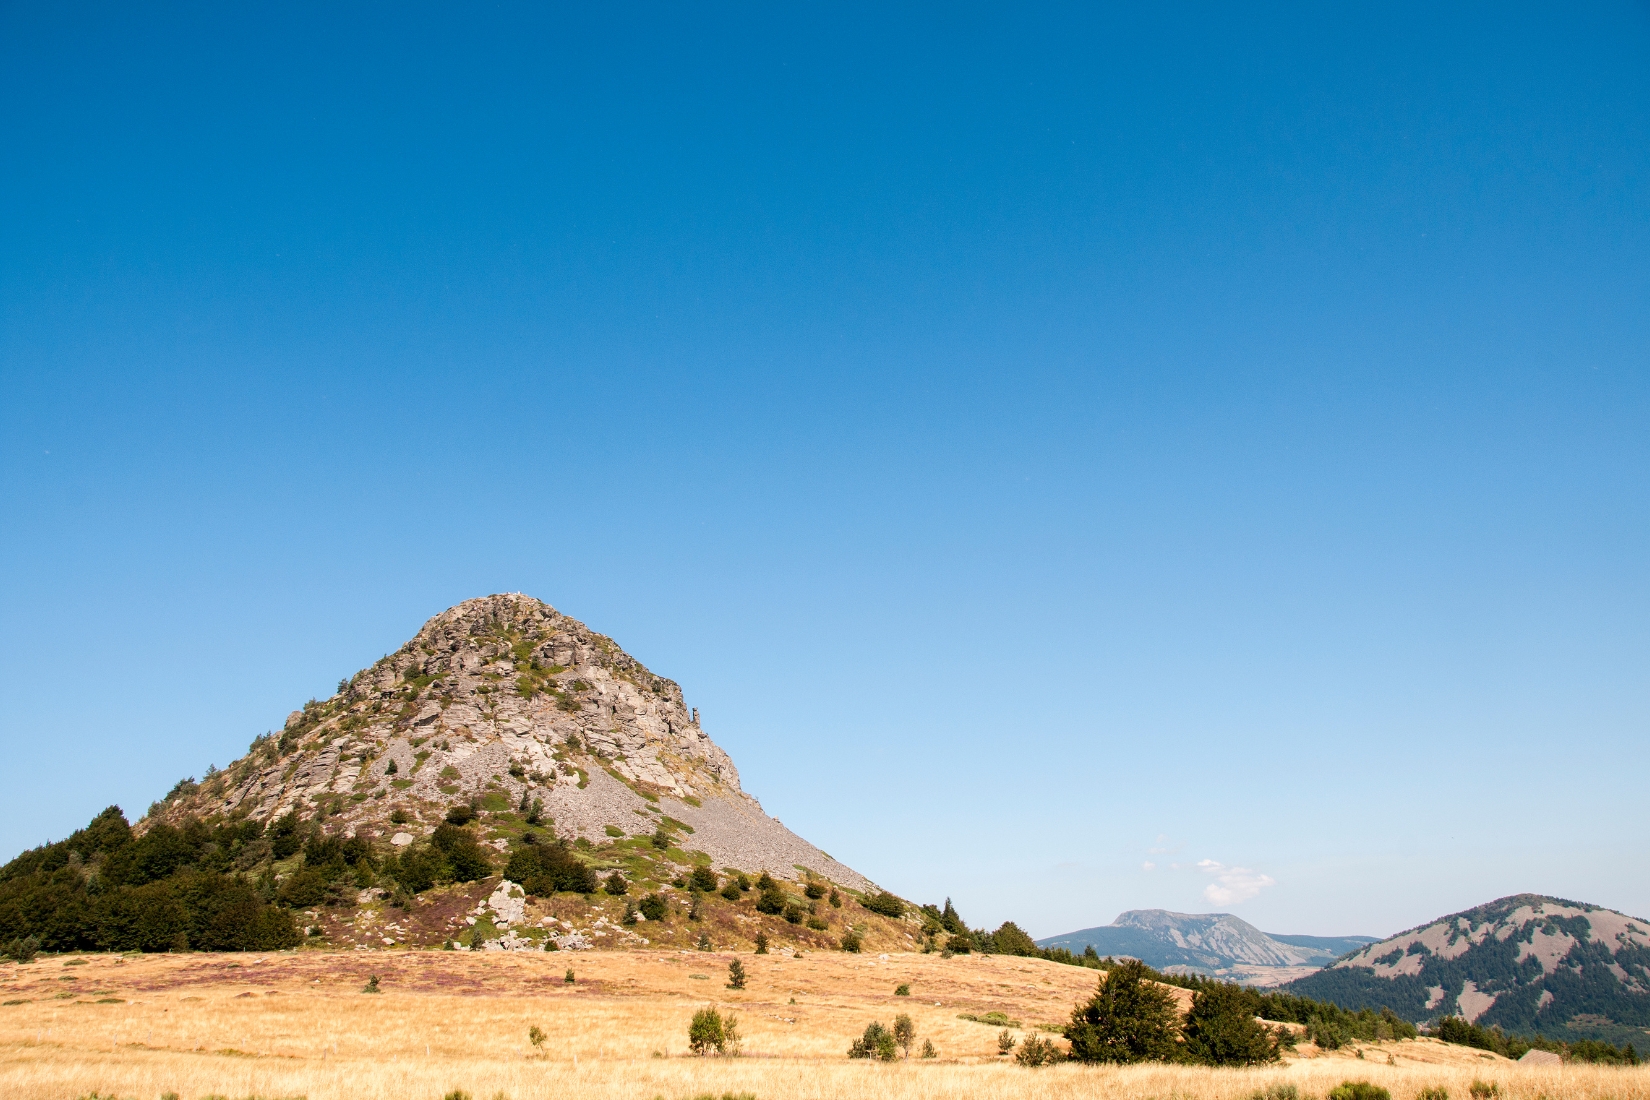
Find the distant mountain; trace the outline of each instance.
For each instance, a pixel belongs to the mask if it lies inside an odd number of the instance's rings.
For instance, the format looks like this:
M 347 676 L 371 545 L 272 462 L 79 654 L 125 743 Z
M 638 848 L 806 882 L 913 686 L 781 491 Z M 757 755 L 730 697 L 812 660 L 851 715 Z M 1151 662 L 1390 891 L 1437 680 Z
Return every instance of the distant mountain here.
M 1325 952 L 1330 960 L 1358 950 L 1376 941 L 1375 937 L 1359 936 L 1325 937 L 1268 933 L 1272 939 L 1282 943 Z
M 1650 1027 L 1650 922 L 1600 907 L 1546 896 L 1524 894 L 1505 898 L 1431 922 L 1366 947 L 1323 970 L 1289 983 L 1286 990 L 1349 1007 L 1387 1007 L 1416 1022 L 1457 1014 L 1484 1026 L 1498 1025 L 1510 1033 L 1567 1038 L 1594 1036 L 1617 1042 L 1634 1037 L 1641 1046 Z
M 1156 909 L 1123 912 L 1111 925 L 1091 928 L 1038 941 L 1043 947 L 1063 947 L 1079 953 L 1091 945 L 1099 955 L 1135 957 L 1158 969 L 1227 975 L 1234 970 L 1321 967 L 1343 954 L 1374 942 L 1374 937 L 1326 937 L 1269 935 L 1232 914 L 1185 914 Z

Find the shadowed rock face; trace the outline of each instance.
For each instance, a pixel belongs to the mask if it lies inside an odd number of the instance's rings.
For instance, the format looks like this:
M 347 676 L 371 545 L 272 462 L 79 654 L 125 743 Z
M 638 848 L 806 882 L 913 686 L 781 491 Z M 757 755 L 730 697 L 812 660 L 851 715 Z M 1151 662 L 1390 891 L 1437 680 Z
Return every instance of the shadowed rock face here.
M 158 811 L 162 818 L 241 812 L 268 822 L 293 810 L 303 817 L 319 815 L 328 831 L 370 836 L 428 833 L 450 805 L 477 799 L 512 807 L 538 800 L 563 835 L 602 838 L 611 827 L 632 835 L 651 832 L 665 815 L 693 828 L 682 846 L 703 851 L 720 865 L 795 877 L 797 864 L 859 889 L 869 882 L 783 827 L 740 789 L 738 772 L 728 755 L 706 735 L 675 682 L 654 674 L 604 636 L 531 597 L 510 593 L 469 600 L 430 619 L 409 643 L 346 681 L 335 696 L 292 713 L 279 736 L 258 740 L 248 755 Z M 399 808 L 412 820 L 392 826 L 390 814 Z

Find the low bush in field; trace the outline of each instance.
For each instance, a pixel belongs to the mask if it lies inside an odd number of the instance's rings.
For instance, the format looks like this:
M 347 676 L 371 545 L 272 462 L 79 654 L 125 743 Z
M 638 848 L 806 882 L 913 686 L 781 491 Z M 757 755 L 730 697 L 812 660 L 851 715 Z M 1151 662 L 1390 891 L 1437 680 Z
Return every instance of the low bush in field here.
M 1024 1040 L 1015 1056 L 1015 1060 L 1020 1065 L 1033 1068 L 1065 1060 L 1065 1056 L 1052 1040 L 1033 1036 Z
M 1330 1090 L 1327 1095 L 1327 1100 L 1391 1100 L 1390 1092 L 1386 1089 L 1372 1084 L 1367 1081 L 1347 1081 Z
M 695 1012 L 689 1027 L 689 1046 L 693 1053 L 702 1056 L 712 1053 L 727 1055 L 738 1055 L 740 1038 L 738 1032 L 737 1018 L 731 1012 L 725 1016 L 714 1007 L 707 1007 Z
M 898 1042 L 894 1034 L 878 1022 L 871 1022 L 862 1035 L 854 1040 L 848 1051 L 848 1058 L 863 1059 L 875 1058 L 884 1061 L 894 1061 L 898 1056 Z

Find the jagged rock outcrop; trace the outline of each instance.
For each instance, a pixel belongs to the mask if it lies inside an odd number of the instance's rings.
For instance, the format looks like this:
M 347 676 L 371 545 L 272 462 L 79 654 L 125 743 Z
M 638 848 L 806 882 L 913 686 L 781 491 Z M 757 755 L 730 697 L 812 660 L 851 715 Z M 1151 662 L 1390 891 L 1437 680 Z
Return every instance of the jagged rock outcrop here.
M 785 828 L 742 790 L 734 761 L 706 735 L 675 682 L 654 674 L 607 638 L 532 597 L 510 593 L 469 600 L 435 616 L 406 645 L 340 684 L 338 694 L 291 713 L 281 733 L 258 739 L 247 756 L 190 790 L 186 785 L 153 812 L 162 819 L 244 813 L 269 823 L 289 813 L 321 820 L 326 830 L 404 843 L 429 832 L 455 803 L 476 802 L 493 809 L 539 806 L 563 836 L 593 838 L 651 833 L 668 817 L 692 830 L 683 845 L 706 853 L 715 864 L 796 879 L 799 866 L 859 890 L 870 882 Z

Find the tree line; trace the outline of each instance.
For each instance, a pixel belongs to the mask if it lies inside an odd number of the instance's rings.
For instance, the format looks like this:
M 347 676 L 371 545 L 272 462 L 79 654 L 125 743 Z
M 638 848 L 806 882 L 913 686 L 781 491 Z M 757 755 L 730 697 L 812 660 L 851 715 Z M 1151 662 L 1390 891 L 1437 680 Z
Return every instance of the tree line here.
M 380 854 L 364 838 L 328 836 L 315 821 L 304 823 L 292 812 L 267 825 L 250 818 L 153 824 L 137 836 L 119 807 L 111 806 L 65 840 L 33 848 L 0 867 L 0 954 L 23 959 L 39 951 L 126 950 L 269 950 L 296 946 L 303 938 L 295 912 L 317 906 L 350 904 L 363 887 L 382 886 L 404 899 L 440 883 L 474 881 L 495 873 L 493 855 L 468 826 L 475 816 L 470 806 L 455 807 L 429 838 L 395 854 Z M 555 889 L 583 889 L 587 872 L 558 839 L 527 847 L 523 858 L 548 871 Z
M 1639 1065 L 1640 1060 L 1632 1043 L 1628 1042 L 1621 1047 L 1599 1040 L 1587 1039 L 1571 1042 L 1548 1039 L 1539 1034 L 1529 1037 L 1507 1035 L 1498 1027 L 1482 1027 L 1459 1016 L 1452 1016 L 1441 1019 L 1431 1034 L 1443 1041 L 1490 1051 L 1514 1059 L 1520 1058 L 1532 1048 L 1558 1054 L 1567 1061 L 1615 1065 Z
M 225 823 L 213 826 L 191 821 L 182 827 L 157 824 L 137 838 L 118 807 L 110 807 L 66 840 L 27 851 L 0 869 L 0 941 L 8 955 L 22 958 L 36 951 L 113 950 L 265 950 L 295 946 L 301 937 L 289 909 L 275 903 L 273 883 L 258 883 L 238 868 L 251 849 L 271 844 L 257 822 Z

